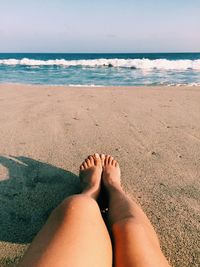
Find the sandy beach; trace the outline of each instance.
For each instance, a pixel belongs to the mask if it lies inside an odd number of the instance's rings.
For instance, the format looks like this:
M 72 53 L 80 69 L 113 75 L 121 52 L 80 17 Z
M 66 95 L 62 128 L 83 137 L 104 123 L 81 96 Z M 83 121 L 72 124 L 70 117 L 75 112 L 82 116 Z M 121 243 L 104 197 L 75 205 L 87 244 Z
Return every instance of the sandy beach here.
M 148 215 L 160 237 L 162 247 L 165 254 L 174 267 L 197 267 L 200 263 L 200 214 L 200 87 L 84 87 L 9 85 L 0 84 L 0 91 L 0 249 L 0 267 L 15 266 L 30 242 L 44 223 L 52 209 L 65 197 L 80 191 L 78 172 L 79 165 L 87 155 L 95 152 L 113 155 L 119 161 L 122 171 L 122 184 L 129 194 L 136 198 Z

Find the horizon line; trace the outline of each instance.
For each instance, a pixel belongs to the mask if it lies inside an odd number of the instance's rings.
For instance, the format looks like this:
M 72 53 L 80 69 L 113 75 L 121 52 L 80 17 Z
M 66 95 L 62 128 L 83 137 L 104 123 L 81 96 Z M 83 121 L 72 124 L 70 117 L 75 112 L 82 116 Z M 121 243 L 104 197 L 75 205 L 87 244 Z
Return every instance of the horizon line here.
M 183 51 L 175 52 L 41 52 L 43 51 L 37 52 L 36 51 L 34 52 L 2 52 L 0 50 L 0 54 L 176 54 L 180 53 L 180 54 L 184 53 L 185 54 L 196 53 L 196 54 L 200 53 L 200 51 L 198 52 L 193 52 L 191 51 L 187 52 Z

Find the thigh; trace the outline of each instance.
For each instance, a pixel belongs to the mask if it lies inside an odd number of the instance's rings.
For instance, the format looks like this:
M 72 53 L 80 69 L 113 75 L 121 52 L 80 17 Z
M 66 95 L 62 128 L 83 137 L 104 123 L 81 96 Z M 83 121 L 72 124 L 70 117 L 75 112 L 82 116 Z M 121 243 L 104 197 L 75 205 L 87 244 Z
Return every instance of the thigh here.
M 97 204 L 96 201 L 86 196 L 78 195 L 67 199 L 56 208 L 52 213 L 44 226 L 33 241 L 24 257 L 18 267 L 52 267 L 78 267 L 82 266 L 93 267 L 112 267 L 112 249 L 111 240 Z

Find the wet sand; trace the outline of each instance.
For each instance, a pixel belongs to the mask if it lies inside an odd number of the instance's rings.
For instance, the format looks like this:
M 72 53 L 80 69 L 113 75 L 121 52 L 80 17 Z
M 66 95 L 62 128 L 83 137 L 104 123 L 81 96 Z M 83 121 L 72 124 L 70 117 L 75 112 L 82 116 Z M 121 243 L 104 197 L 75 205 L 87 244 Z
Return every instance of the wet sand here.
M 200 264 L 200 251 L 199 247 L 200 237 L 200 93 L 200 87 L 112 87 L 86 88 L 19 85 L 6 85 L 0 84 L 0 91 L 0 248 L 0 266 L 15 266 L 26 247 L 44 223 L 50 212 L 64 197 L 79 192 L 80 188 L 78 176 L 78 168 L 83 159 L 89 154 L 96 152 L 110 154 L 118 159 L 122 170 L 122 181 L 125 188 L 132 196 L 136 197 L 151 220 L 159 234 L 164 253 L 175 267 L 194 267 Z

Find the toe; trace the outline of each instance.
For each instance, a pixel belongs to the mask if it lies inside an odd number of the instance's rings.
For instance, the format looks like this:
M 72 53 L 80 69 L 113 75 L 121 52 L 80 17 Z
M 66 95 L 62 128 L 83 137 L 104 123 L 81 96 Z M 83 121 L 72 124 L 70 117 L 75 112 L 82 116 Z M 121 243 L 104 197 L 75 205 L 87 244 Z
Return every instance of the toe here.
M 94 164 L 97 165 L 101 163 L 100 155 L 97 153 L 95 153 L 93 157 L 94 159 Z
M 100 159 L 100 155 L 97 153 L 95 153 L 94 156 L 94 158 L 99 159 Z
M 111 155 L 108 160 L 108 164 L 110 164 L 111 166 L 113 158 Z
M 80 166 L 80 171 L 84 170 L 84 167 L 82 163 Z
M 104 163 L 105 161 L 105 165 L 108 165 L 110 155 L 106 155 L 105 158 L 105 159 Z
M 105 155 L 104 154 L 100 154 L 100 155 L 102 166 L 104 166 L 105 159 Z
M 94 159 L 92 155 L 90 155 L 91 156 L 88 156 L 89 161 L 90 159 L 90 165 L 93 166 L 94 164 Z
M 87 169 L 88 168 L 87 163 L 85 160 L 83 163 L 84 169 Z
M 114 158 L 111 163 L 113 166 L 116 166 L 116 160 Z
M 91 167 L 91 163 L 90 159 L 86 159 L 85 161 L 86 161 L 88 167 Z

